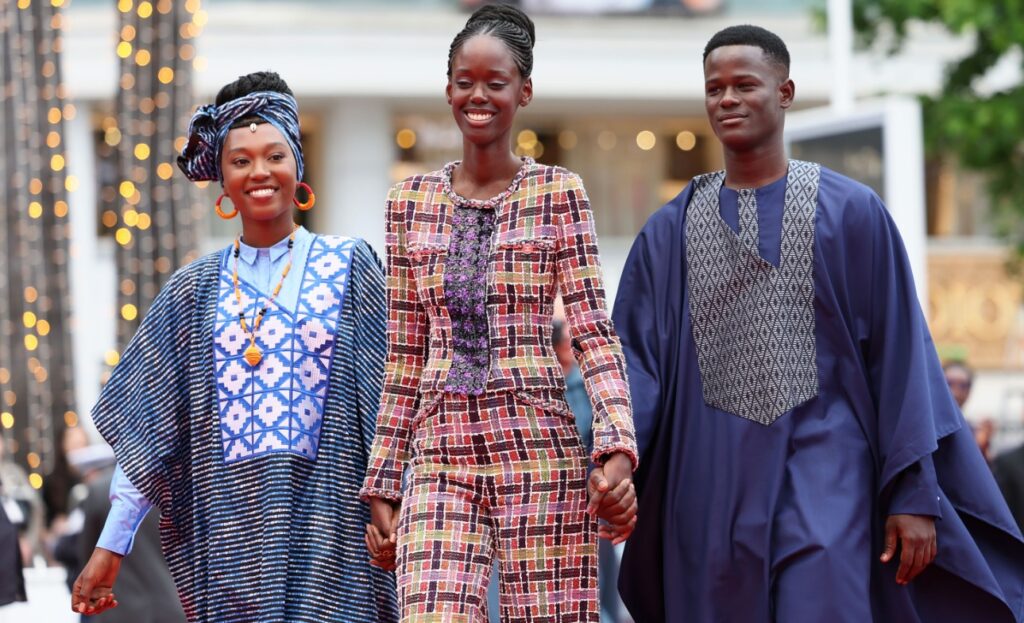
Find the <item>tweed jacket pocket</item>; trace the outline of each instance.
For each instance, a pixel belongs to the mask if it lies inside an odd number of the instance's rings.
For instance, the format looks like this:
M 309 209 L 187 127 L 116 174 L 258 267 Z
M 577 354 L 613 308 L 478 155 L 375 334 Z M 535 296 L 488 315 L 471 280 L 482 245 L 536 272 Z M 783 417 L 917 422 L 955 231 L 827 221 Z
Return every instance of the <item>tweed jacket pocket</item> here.
M 489 279 L 493 303 L 518 307 L 525 305 L 546 307 L 553 304 L 555 295 L 556 241 L 553 237 L 549 238 L 534 238 L 498 239 L 492 254 L 491 268 Z M 536 309 L 538 313 L 544 310 Z
M 407 246 L 407 252 L 415 285 L 416 297 L 423 306 L 428 325 L 427 357 L 420 381 L 421 390 L 429 391 L 443 386 L 444 380 L 451 362 L 450 349 L 451 323 L 445 303 L 444 280 L 444 267 L 448 254 L 447 243 L 443 242 L 441 235 L 427 235 L 421 232 L 410 231 Z
M 430 318 L 436 316 L 439 308 L 443 306 L 444 284 L 444 274 L 443 267 L 448 251 L 447 246 L 439 242 L 438 236 L 425 236 L 415 235 L 410 231 L 407 247 L 407 251 L 416 286 L 416 292 L 419 300 L 424 306 Z

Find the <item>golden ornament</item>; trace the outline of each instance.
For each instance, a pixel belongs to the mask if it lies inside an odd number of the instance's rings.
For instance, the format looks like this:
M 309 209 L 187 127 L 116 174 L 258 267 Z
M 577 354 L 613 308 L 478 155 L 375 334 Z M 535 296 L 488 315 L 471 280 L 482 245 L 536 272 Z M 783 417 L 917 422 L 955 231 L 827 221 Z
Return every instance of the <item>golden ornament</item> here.
M 244 360 L 252 367 L 258 366 L 262 358 L 262 352 L 255 344 L 251 344 L 244 352 Z

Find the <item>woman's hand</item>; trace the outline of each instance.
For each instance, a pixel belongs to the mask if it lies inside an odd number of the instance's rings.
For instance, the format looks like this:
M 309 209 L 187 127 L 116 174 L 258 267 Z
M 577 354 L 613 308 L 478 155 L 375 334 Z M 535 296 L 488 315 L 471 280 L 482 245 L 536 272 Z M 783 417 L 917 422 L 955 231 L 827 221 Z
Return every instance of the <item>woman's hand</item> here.
M 638 507 L 636 492 L 631 478 L 632 472 L 632 463 L 628 455 L 620 452 L 612 455 L 603 465 L 593 470 L 588 481 L 588 490 L 591 497 L 586 512 L 608 522 L 599 526 L 599 537 L 611 540 L 613 544 L 624 542 L 632 532 L 636 523 Z
M 371 515 L 371 523 L 367 524 L 365 540 L 370 556 L 370 565 L 392 572 L 396 567 L 397 529 L 399 513 L 399 503 L 381 498 L 370 498 L 369 502 Z

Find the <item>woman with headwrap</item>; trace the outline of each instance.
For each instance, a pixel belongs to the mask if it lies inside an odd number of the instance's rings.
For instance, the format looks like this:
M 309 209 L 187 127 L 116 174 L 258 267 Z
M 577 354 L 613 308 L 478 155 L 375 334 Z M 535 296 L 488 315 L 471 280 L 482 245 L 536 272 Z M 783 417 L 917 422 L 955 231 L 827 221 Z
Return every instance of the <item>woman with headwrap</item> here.
M 314 235 L 293 222 L 292 205 L 308 210 L 316 199 L 304 183 L 297 106 L 289 88 L 276 74 L 263 72 L 242 77 L 221 90 L 214 105 L 200 107 L 190 123 L 188 142 L 177 164 L 191 181 L 220 181 L 224 191 L 215 208 L 223 219 L 241 215 L 241 232 L 232 245 L 178 270 L 160 292 L 103 391 L 92 415 L 98 430 L 116 451 L 119 468 L 111 487 L 112 509 L 93 555 L 74 586 L 72 608 L 89 615 L 116 605 L 112 590 L 123 557 L 130 550 L 133 533 L 150 506 L 160 507 L 162 546 L 189 621 L 221 622 L 335 621 L 376 623 L 397 620 L 394 579 L 368 564 L 363 547 L 363 527 L 370 515 L 357 496 L 373 435 L 385 353 L 384 272 L 372 248 L 361 239 Z

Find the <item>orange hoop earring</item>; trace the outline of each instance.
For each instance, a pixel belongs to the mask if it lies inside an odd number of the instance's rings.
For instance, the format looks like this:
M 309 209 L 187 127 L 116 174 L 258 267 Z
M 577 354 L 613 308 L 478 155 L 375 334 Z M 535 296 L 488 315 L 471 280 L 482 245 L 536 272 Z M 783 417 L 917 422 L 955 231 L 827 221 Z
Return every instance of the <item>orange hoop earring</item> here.
M 229 220 L 235 217 L 239 213 L 236 206 L 231 213 L 225 213 L 222 209 L 221 205 L 222 201 L 226 195 L 226 193 L 222 193 L 218 198 L 215 204 L 215 210 L 217 214 L 220 218 L 225 220 Z
M 303 182 L 299 182 L 296 186 L 303 188 L 306 192 L 308 196 L 307 200 L 304 202 L 300 202 L 297 197 L 293 197 L 293 202 L 299 210 L 307 211 L 315 205 L 315 194 L 309 185 Z

